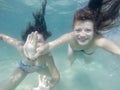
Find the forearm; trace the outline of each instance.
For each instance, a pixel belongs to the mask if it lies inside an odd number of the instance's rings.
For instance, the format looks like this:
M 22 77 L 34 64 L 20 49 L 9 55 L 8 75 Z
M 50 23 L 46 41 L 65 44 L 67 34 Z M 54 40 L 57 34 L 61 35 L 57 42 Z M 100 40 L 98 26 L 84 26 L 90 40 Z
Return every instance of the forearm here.
M 41 51 L 43 51 L 41 54 L 43 55 L 49 53 L 50 51 L 50 47 L 49 43 L 47 44 L 46 44 L 42 47 Z
M 58 74 L 55 75 L 54 73 L 54 75 L 50 81 L 50 88 L 54 88 L 54 86 L 58 83 L 60 79 L 60 75 Z
M 55 48 L 67 43 L 69 43 L 74 37 L 73 33 L 74 32 L 70 33 L 64 35 L 59 38 L 44 45 L 39 47 L 39 49 L 38 47 L 36 51 L 38 52 L 34 55 L 33 59 L 34 58 L 35 58 L 41 55 L 47 54 L 49 52 Z
M 0 39 L 9 44 L 17 48 L 21 48 L 18 46 L 21 46 L 23 43 L 22 42 L 15 39 L 11 37 L 4 34 L 0 34 Z
M 74 39 L 74 35 L 72 31 L 71 33 L 69 33 L 65 34 L 58 38 L 48 43 L 49 45 L 49 50 L 51 50 L 64 44 L 66 44 L 70 42 Z
M 49 44 L 46 44 L 36 49 L 36 53 L 33 57 L 33 59 L 37 58 L 39 56 L 47 54 L 50 50 L 49 48 Z

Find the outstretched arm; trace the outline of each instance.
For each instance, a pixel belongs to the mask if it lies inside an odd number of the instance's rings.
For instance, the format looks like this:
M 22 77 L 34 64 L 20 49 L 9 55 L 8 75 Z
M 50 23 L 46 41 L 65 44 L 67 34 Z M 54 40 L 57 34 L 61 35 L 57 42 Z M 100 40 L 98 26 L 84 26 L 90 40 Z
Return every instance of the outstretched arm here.
M 35 58 L 39 56 L 40 55 L 46 54 L 47 53 L 53 49 L 62 45 L 68 43 L 74 39 L 74 35 L 72 31 L 71 33 L 68 33 L 63 35 L 59 38 L 44 45 L 38 48 L 37 47 L 37 52 L 34 57 Z
M 0 34 L 0 39 L 7 43 L 11 45 L 19 50 L 21 50 L 23 45 L 23 42 L 17 40 L 11 37 L 4 34 Z
M 35 46 L 37 45 L 31 44 L 34 43 L 37 44 L 39 42 L 35 42 L 37 41 L 33 39 L 34 37 L 35 39 L 36 35 L 34 31 L 33 34 L 31 38 L 27 38 L 27 42 L 33 42 L 31 43 L 26 43 L 25 45 L 26 47 L 25 46 L 24 50 L 26 53 L 25 52 L 26 56 L 27 56 L 31 59 L 34 60 L 41 55 L 43 55 L 47 53 L 51 50 L 63 44 L 69 43 L 71 40 L 72 42 L 72 40 L 74 37 L 73 32 L 66 34 L 57 39 L 42 46 L 38 47 Z M 30 54 L 28 51 L 31 51 L 31 47 L 35 48 L 36 50 L 36 51 L 35 55 L 31 54 L 31 55 L 27 55 L 27 51 L 28 53 L 29 54 Z
M 120 47 L 116 44 L 109 40 L 105 38 L 101 38 L 97 40 L 96 43 L 97 46 L 106 50 L 109 52 L 111 52 L 113 54 L 120 56 Z

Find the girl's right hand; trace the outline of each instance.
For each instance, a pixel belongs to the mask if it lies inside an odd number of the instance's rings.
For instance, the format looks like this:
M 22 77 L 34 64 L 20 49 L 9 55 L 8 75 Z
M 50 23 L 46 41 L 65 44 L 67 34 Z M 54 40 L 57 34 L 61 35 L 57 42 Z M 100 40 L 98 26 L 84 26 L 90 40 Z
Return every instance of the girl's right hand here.
M 32 60 L 34 60 L 33 57 L 34 56 L 36 52 L 37 46 L 38 41 L 37 32 L 31 32 L 33 33 L 29 34 L 23 48 L 24 54 L 26 57 Z

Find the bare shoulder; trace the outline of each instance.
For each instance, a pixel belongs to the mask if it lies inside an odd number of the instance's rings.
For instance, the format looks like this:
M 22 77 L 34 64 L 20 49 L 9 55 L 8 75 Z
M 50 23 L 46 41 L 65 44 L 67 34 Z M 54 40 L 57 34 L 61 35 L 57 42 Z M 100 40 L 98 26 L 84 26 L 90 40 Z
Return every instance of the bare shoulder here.
M 108 40 L 104 37 L 101 35 L 97 35 L 96 37 L 95 35 L 95 39 L 94 42 L 96 46 L 101 47 L 106 44 Z

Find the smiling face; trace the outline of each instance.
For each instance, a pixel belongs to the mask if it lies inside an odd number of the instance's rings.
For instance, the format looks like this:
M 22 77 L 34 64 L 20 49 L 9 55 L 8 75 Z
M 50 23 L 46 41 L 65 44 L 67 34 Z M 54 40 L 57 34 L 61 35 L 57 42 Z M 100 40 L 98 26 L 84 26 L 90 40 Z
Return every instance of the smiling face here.
M 87 20 L 85 21 L 76 21 L 74 25 L 74 33 L 76 37 L 77 42 L 81 45 L 86 45 L 93 39 L 94 33 L 94 25 L 92 21 Z

